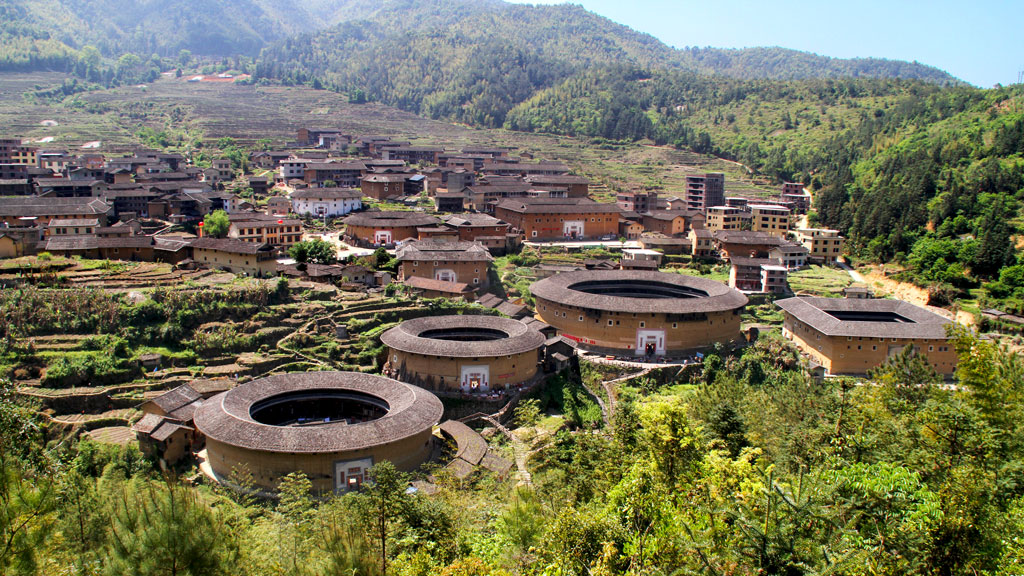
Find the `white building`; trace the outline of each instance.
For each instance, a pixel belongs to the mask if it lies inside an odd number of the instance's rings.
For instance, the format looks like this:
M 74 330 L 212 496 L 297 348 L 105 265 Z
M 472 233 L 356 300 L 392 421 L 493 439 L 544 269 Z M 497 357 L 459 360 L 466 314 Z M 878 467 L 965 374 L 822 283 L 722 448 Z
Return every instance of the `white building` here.
M 282 180 L 286 182 L 293 179 L 304 179 L 306 166 L 310 161 L 306 159 L 302 159 L 291 157 L 280 162 L 280 176 Z
M 327 217 L 331 218 L 343 216 L 362 208 L 362 192 L 356 189 L 338 188 L 312 188 L 297 190 L 290 195 L 293 213 L 304 216 L 308 215 L 319 218 Z

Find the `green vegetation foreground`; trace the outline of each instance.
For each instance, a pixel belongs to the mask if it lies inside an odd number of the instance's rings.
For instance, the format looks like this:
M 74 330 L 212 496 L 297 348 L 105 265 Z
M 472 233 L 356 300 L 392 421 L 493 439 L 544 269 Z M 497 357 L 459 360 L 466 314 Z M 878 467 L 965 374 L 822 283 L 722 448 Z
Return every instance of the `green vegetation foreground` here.
M 943 386 L 923 361 L 909 350 L 873 374 L 874 386 L 841 379 L 811 382 L 800 372 L 797 355 L 784 342 L 766 339 L 737 356 L 710 355 L 692 382 L 658 386 L 648 380 L 618 391 L 612 429 L 603 430 L 599 421 L 545 417 L 573 397 L 555 385 L 517 413 L 518 435 L 533 444 L 533 486 L 515 486 L 486 475 L 461 484 L 437 470 L 440 491 L 432 496 L 404 491 L 408 478 L 384 464 L 374 468 L 374 480 L 365 491 L 316 502 L 310 495 L 308 479 L 297 473 L 282 483 L 280 500 L 271 503 L 219 489 L 164 478 L 134 449 L 105 448 L 86 440 L 61 439 L 4 384 L 0 406 L 0 569 L 5 574 L 519 574 L 1017 574 L 1024 564 L 1024 474 L 1022 468 L 1024 361 L 965 331 L 953 334 L 961 360 L 956 386 Z M 246 471 L 238 470 L 235 480 L 246 485 Z

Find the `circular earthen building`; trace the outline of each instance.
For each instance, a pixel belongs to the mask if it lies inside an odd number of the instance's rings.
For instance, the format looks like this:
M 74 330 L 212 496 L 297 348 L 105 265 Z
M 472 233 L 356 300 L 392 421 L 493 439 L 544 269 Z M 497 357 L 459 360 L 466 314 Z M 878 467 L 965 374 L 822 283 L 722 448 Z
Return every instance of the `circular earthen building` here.
M 718 282 L 697 277 L 651 271 L 595 270 L 563 273 L 535 282 L 530 289 L 535 298 L 538 317 L 583 348 L 598 352 L 639 356 L 677 356 L 712 346 L 717 343 L 728 343 L 740 340 L 741 314 L 748 300 L 741 292 Z
M 197 428 L 205 437 L 210 468 L 220 480 L 229 480 L 237 467 L 245 466 L 252 475 L 256 488 L 274 490 L 283 476 L 300 470 L 310 477 L 315 492 L 342 491 L 356 488 L 364 481 L 367 468 L 386 459 L 402 470 L 413 470 L 430 457 L 433 445 L 432 427 L 441 419 L 443 409 L 440 400 L 426 390 L 380 376 L 346 372 L 312 372 L 275 375 L 249 382 L 211 398 L 196 411 L 194 420 Z
M 484 392 L 515 387 L 529 382 L 537 375 L 541 349 L 546 338 L 540 333 L 515 320 L 493 316 L 474 316 L 454 315 L 425 317 L 407 321 L 383 334 L 380 339 L 389 349 L 385 373 L 400 380 L 428 388 L 443 391 Z
M 440 224 L 440 220 L 430 215 L 421 212 L 407 211 L 366 211 L 351 214 L 341 221 L 347 226 L 344 235 L 358 244 L 366 246 L 388 246 L 400 241 L 419 238 L 418 228 L 436 226 Z

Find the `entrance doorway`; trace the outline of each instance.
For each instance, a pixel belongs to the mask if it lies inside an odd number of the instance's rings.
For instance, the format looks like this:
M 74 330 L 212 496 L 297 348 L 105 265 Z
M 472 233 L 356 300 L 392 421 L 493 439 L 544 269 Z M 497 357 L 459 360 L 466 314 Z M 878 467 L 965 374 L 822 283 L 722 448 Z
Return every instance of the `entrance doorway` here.
M 461 378 L 460 387 L 462 391 L 470 393 L 481 392 L 487 392 L 490 390 L 489 373 L 489 366 L 463 366 L 461 370 Z
M 392 243 L 392 235 L 391 231 L 379 230 L 375 231 L 374 240 L 375 244 L 388 244 Z
M 335 476 L 334 488 L 336 493 L 341 493 L 349 491 L 358 490 L 366 479 L 366 472 L 373 464 L 373 458 L 364 458 L 364 459 L 345 461 L 339 461 L 334 464 Z
M 576 239 L 584 237 L 584 221 L 565 221 L 563 225 L 563 235 L 569 239 Z
M 665 331 L 651 330 L 637 330 L 636 355 L 648 357 L 659 356 L 665 354 Z

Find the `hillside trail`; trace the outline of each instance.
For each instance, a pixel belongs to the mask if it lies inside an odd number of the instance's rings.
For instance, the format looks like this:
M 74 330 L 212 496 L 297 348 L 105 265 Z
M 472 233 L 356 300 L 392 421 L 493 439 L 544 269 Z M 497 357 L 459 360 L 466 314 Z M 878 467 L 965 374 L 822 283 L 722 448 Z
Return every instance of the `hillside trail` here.
M 855 270 L 845 263 L 840 263 L 841 267 L 849 273 L 854 282 L 865 284 L 877 292 L 881 292 L 896 298 L 933 311 L 967 326 L 975 326 L 975 319 L 972 313 L 960 310 L 955 313 L 949 310 L 928 305 L 929 298 L 927 290 L 909 283 L 897 281 L 884 275 L 884 270 L 869 269 L 866 273 Z

